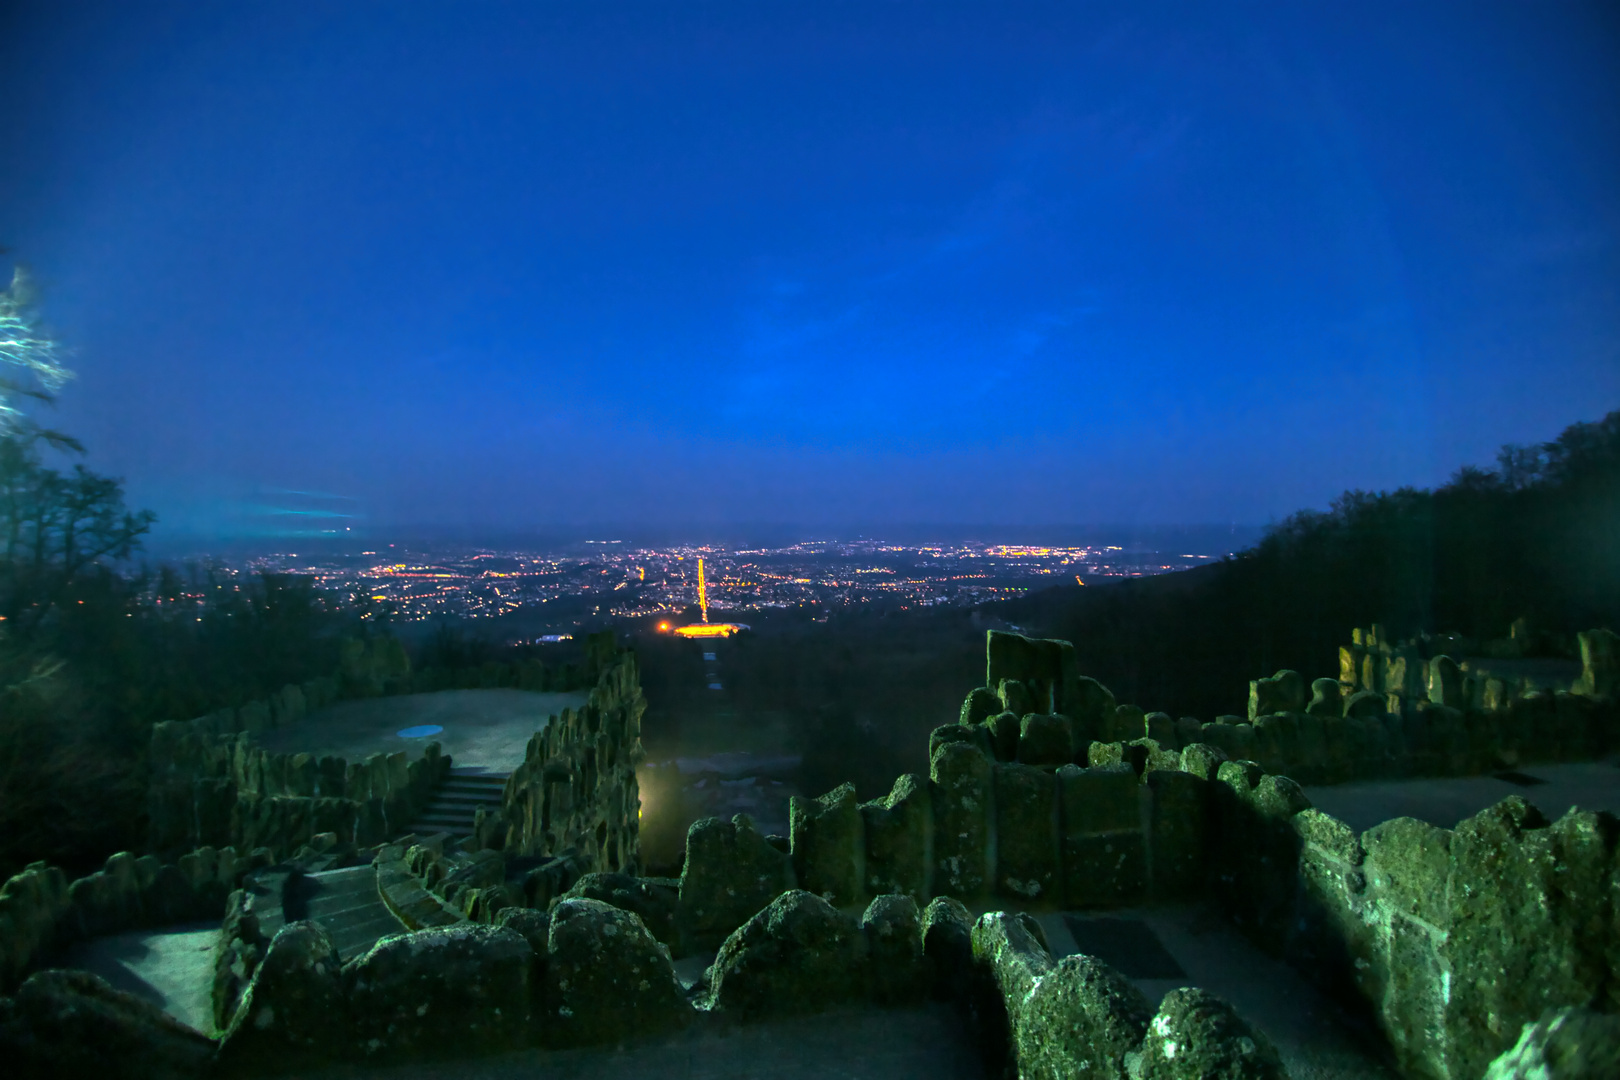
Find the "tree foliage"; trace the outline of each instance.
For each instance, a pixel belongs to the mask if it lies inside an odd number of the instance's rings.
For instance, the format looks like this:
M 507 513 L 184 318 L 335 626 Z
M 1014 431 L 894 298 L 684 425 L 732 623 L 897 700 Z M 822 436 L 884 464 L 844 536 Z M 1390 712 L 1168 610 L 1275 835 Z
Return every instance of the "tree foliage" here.
M 1494 468 L 1467 466 L 1436 490 L 1346 491 L 1324 511 L 1299 511 L 1271 529 L 1260 544 L 1219 564 L 1184 573 L 1097 588 L 1059 590 L 998 606 L 1005 618 L 1075 642 L 1085 671 L 1107 683 L 1125 701 L 1203 718 L 1242 710 L 1246 681 L 1288 666 L 1313 677 L 1337 674 L 1336 651 L 1352 627 L 1383 623 L 1394 636 L 1452 632 L 1476 639 L 1499 638 L 1521 616 L 1538 629 L 1545 650 L 1569 652 L 1575 632 L 1597 626 L 1620 627 L 1620 414 L 1619 410 L 1595 422 L 1576 423 L 1550 443 L 1503 447 Z
M 156 518 L 150 511 L 131 512 L 125 508 L 121 481 L 96 474 L 78 463 L 66 474 L 43 465 L 36 450 L 38 439 L 29 434 L 0 435 L 0 614 L 13 636 L 29 639 L 38 632 L 89 573 L 131 557 Z
M 73 374 L 63 365 L 64 349 L 42 328 L 37 312 L 30 278 L 25 268 L 19 265 L 14 268 L 11 286 L 0 294 L 0 436 L 34 435 L 64 448 L 82 449 L 75 439 L 41 427 L 21 408 L 28 400 L 50 404 L 56 393 Z

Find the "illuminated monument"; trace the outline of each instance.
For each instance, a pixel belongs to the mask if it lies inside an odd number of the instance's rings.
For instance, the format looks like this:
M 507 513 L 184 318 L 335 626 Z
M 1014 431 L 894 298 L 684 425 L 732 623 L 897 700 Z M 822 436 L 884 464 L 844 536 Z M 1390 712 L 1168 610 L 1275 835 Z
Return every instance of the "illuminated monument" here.
M 680 636 L 691 638 L 726 637 L 748 628 L 745 624 L 725 623 L 710 623 L 708 616 L 708 602 L 703 560 L 700 556 L 698 560 L 698 598 L 702 614 L 702 623 L 674 628 L 674 633 Z

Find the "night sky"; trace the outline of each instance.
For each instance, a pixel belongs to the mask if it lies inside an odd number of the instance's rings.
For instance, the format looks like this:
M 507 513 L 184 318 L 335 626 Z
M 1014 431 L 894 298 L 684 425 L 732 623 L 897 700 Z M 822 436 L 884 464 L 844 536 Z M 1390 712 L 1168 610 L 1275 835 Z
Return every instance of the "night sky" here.
M 126 477 L 132 502 L 158 510 L 166 535 L 226 536 L 292 490 L 330 495 L 370 531 L 430 524 L 476 529 L 795 522 L 846 532 L 925 522 L 1028 526 L 1056 523 L 1264 523 L 1347 490 L 1435 484 L 1507 443 L 1538 441 L 1620 406 L 1620 37 L 1613 4 L 1201 6 L 1131 5 L 717 4 L 611 8 L 586 4 L 48 3 L 5 4 L 0 25 L 0 243 L 35 269 L 47 319 L 79 372 L 49 422 L 83 438 L 92 468 Z

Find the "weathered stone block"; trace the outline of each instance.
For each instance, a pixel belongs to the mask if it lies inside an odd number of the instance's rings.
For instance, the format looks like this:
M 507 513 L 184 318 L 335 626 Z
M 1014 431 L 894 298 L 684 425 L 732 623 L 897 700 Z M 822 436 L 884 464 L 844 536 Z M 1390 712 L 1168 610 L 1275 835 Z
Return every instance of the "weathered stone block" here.
M 280 928 L 257 967 L 226 1030 L 220 1057 L 228 1066 L 253 1071 L 282 1071 L 345 1055 L 350 1049 L 348 1003 L 343 988 L 340 959 L 327 933 L 317 922 L 293 922 Z
M 924 961 L 931 993 L 936 999 L 953 999 L 965 993 L 972 960 L 971 932 L 973 920 L 965 906 L 955 898 L 940 896 L 931 900 L 922 913 L 920 929 L 923 945 Z
M 968 693 L 961 708 L 959 724 L 966 726 L 976 725 L 1001 711 L 1002 707 L 999 698 L 993 689 L 986 687 L 976 687 Z
M 988 973 L 993 980 L 1005 1005 L 1011 1031 L 1018 1031 L 1026 1000 L 1039 981 L 1053 968 L 1053 962 L 1038 925 L 1027 913 L 992 911 L 980 916 L 973 926 L 972 941 L 974 962 Z
M 1256 760 L 1265 766 L 1267 772 L 1284 772 L 1299 760 L 1299 718 L 1292 713 L 1275 713 L 1270 716 L 1263 716 L 1254 722 Z
M 1163 745 L 1170 745 L 1174 738 L 1175 719 L 1168 713 L 1156 711 L 1147 714 L 1144 719 L 1145 723 L 1145 735 L 1140 737 L 1150 738 Z
M 1271 715 L 1278 712 L 1301 712 L 1306 706 L 1305 681 L 1297 671 L 1285 669 L 1275 673 L 1272 677 L 1251 681 L 1248 716 L 1251 722 L 1261 716 Z
M 1467 702 L 1463 692 L 1462 675 L 1457 663 L 1448 656 L 1440 655 L 1431 659 L 1427 665 L 1427 696 L 1429 701 L 1437 705 L 1460 709 L 1466 706 Z
M 364 1057 L 417 1059 L 455 1054 L 468 1056 L 514 1049 L 528 1041 L 530 977 L 536 959 L 527 941 L 514 930 L 472 923 L 387 937 L 344 968 L 353 1036 Z
M 537 1024 L 542 1040 L 553 1046 L 600 1045 L 658 1033 L 681 1026 L 693 1016 L 673 968 L 668 950 L 652 936 L 637 915 L 599 901 L 578 897 L 563 898 L 551 911 L 543 980 L 541 1017 Z
M 984 744 L 993 760 L 1004 761 L 1016 761 L 1018 754 L 1018 747 L 1022 724 L 1019 714 L 1008 711 L 997 714 L 984 722 L 981 729 L 986 733 Z
M 1036 696 L 1022 680 L 1003 677 L 998 684 L 998 695 L 1002 710 L 1021 716 L 1039 709 L 1043 711 L 1048 707 L 1048 700 L 1038 700 Z
M 1361 666 L 1360 683 L 1362 690 L 1382 695 L 1385 691 L 1382 678 L 1383 672 L 1381 657 L 1378 653 L 1371 651 L 1361 657 Z
M 1442 957 L 1444 935 L 1426 924 L 1398 913 L 1388 916 L 1385 949 L 1364 984 L 1374 991 L 1380 1023 L 1404 1075 L 1426 1077 L 1448 1077 L 1443 1036 L 1445 1025 L 1445 1007 L 1450 972 Z
M 207 1075 L 214 1064 L 214 1043 L 165 1014 L 159 1007 L 135 995 L 115 990 L 98 976 L 83 971 L 47 970 L 32 974 L 0 1009 L 0 1048 L 7 1074 L 20 1077 L 101 1078 L 178 1078 Z
M 1056 714 L 1031 714 L 1022 717 L 1018 744 L 1017 761 L 1032 765 L 1060 765 L 1072 762 L 1075 752 L 1069 718 Z
M 1074 766 L 1061 767 L 1056 774 L 1060 800 L 1061 828 L 1065 836 L 1141 828 L 1140 788 L 1135 771 L 1124 763 L 1082 769 Z
M 601 902 L 634 914 L 657 940 L 669 946 L 678 946 L 677 916 L 679 905 L 679 884 L 673 879 L 647 878 L 621 873 L 592 872 L 581 876 L 567 892 L 564 898 L 580 898 Z M 502 879 L 483 883 L 486 887 L 499 884 Z
M 838 907 L 855 903 L 864 895 L 865 849 L 864 825 L 854 784 L 848 783 L 814 800 L 791 796 L 789 807 L 791 850 L 797 879 L 801 887 L 822 896 Z
M 1179 769 L 1180 763 L 1179 752 L 1165 748 L 1155 739 L 1146 738 L 1132 741 L 1124 747 L 1124 753 L 1127 759 L 1131 761 L 1138 774 L 1139 778 L 1154 770 L 1161 769 Z
M 995 881 L 998 889 L 1029 899 L 1051 896 L 1057 883 L 1058 859 L 1058 818 L 1055 780 L 1051 773 L 1031 765 L 997 764 L 994 771 L 995 789 L 997 870 Z
M 916 774 L 902 774 L 885 799 L 861 804 L 866 841 L 866 890 L 868 894 L 904 893 L 922 902 L 927 900 L 931 891 L 933 812 L 929 786 L 926 779 Z
M 1565 1007 L 1545 1013 L 1538 1021 L 1524 1026 L 1515 1045 L 1492 1062 L 1485 1075 L 1485 1080 L 1525 1080 L 1529 1078 L 1561 1080 L 1620 1076 L 1620 1017 L 1599 1013 L 1584 1007 Z
M 1029 1080 L 1117 1080 L 1128 1075 L 1125 1056 L 1135 1051 L 1145 1034 L 1153 1010 L 1146 997 L 1128 980 L 1099 959 L 1082 954 L 1063 957 L 1037 983 L 1022 1007 L 1021 1021 L 1012 1036 L 1019 1077 Z
M 885 894 L 875 897 L 862 916 L 860 926 L 865 939 L 868 962 L 870 992 L 873 999 L 883 1005 L 910 1002 L 921 997 L 926 987 L 921 916 L 916 901 L 908 895 Z
M 690 827 L 680 888 L 679 922 L 686 941 L 695 949 L 713 948 L 783 891 L 792 887 L 795 880 L 790 856 L 772 847 L 747 815 L 737 815 L 728 823 L 716 818 L 700 819 Z
M 1091 767 L 1102 767 L 1121 764 L 1125 762 L 1124 749 L 1125 743 L 1093 741 L 1089 746 L 1087 752 L 1087 764 Z
M 935 889 L 944 894 L 965 898 L 980 896 L 993 880 L 991 830 L 993 806 L 993 766 L 989 758 L 978 749 L 962 742 L 943 745 L 931 761 L 931 798 L 934 814 Z
M 1582 673 L 1574 688 L 1575 692 L 1589 697 L 1610 698 L 1620 696 L 1620 636 L 1607 629 L 1597 629 L 1577 634 L 1582 667 Z
M 1257 1028 L 1245 1022 L 1225 1000 L 1197 988 L 1181 988 L 1167 994 L 1149 1024 L 1137 1060 L 1129 1071 L 1133 1080 L 1206 1080 L 1215 1076 L 1227 1080 L 1287 1080 L 1288 1074 L 1272 1042 Z
M 1445 1060 L 1457 1075 L 1481 1075 L 1491 1060 L 1511 1046 L 1523 1025 L 1540 1017 L 1545 1010 L 1573 1001 L 1590 1001 L 1604 984 L 1606 973 L 1604 911 L 1617 828 L 1611 816 L 1573 812 L 1550 828 L 1532 805 L 1515 795 L 1456 826 L 1451 845 L 1449 934 L 1445 950 L 1453 974 L 1445 1014 Z
M 1063 843 L 1064 896 L 1068 905 L 1078 908 L 1127 906 L 1140 900 L 1146 895 L 1148 874 L 1145 834 L 1138 830 L 1066 836 Z
M 1181 770 L 1207 780 L 1215 780 L 1219 764 L 1229 759 L 1229 755 L 1218 747 L 1203 743 L 1195 742 L 1183 748 L 1181 755 Z
M 1217 780 L 1230 788 L 1246 801 L 1252 801 L 1254 788 L 1266 774 L 1255 761 L 1224 761 L 1217 769 Z
M 854 920 L 831 907 L 824 899 L 799 889 L 784 893 L 725 940 L 711 969 L 708 1008 L 745 1017 L 818 1012 L 852 997 L 862 989 L 861 979 L 850 977 L 865 964 L 865 939 Z
M 1188 772 L 1172 770 L 1158 770 L 1148 774 L 1146 781 L 1151 797 L 1150 829 L 1153 865 L 1151 877 L 1154 898 L 1159 901 L 1190 894 L 1201 885 L 1205 874 L 1207 781 Z
M 991 736 L 987 727 L 978 725 L 968 726 L 958 725 L 943 725 L 931 731 L 929 741 L 929 757 L 931 761 L 941 745 L 952 742 L 964 742 L 977 747 L 987 754 L 992 751 Z
M 1360 675 L 1361 659 L 1365 651 L 1358 646 L 1342 646 L 1339 650 L 1339 660 L 1340 672 L 1338 681 L 1347 692 L 1352 692 L 1360 686 Z
M 1116 706 L 1111 717 L 1105 718 L 1095 741 L 1110 742 L 1124 742 L 1147 735 L 1145 715 L 1141 708 L 1133 704 L 1122 704 Z
M 1057 704 L 1056 711 L 1072 717 L 1092 730 L 1100 730 L 1122 719 L 1128 722 L 1129 712 L 1123 718 L 1117 713 L 1118 705 L 1112 692 L 1094 678 L 1077 675 L 1073 681 L 1073 686 Z M 1137 737 L 1145 730 L 1138 726 L 1130 737 Z
M 1344 717 L 1374 717 L 1384 714 L 1386 710 L 1384 698 L 1380 693 L 1364 689 L 1344 699 L 1343 712 Z
M 1259 811 L 1269 817 L 1285 821 L 1312 806 L 1298 783 L 1287 777 L 1267 774 L 1259 779 L 1254 791 L 1254 804 Z
M 1305 710 L 1309 715 L 1320 716 L 1342 716 L 1342 702 L 1341 683 L 1336 680 L 1323 678 L 1314 680 L 1311 685 L 1312 697 Z

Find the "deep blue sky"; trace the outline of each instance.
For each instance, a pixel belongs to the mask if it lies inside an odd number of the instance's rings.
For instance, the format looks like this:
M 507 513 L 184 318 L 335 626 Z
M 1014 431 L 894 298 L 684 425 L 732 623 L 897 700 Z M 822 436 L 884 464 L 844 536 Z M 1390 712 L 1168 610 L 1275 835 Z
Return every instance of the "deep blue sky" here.
M 343 494 L 372 526 L 795 521 L 855 529 L 900 522 L 1265 522 L 1350 489 L 1432 484 L 1508 442 L 1538 441 L 1620 406 L 1620 43 L 1613 4 L 1287 5 L 976 7 L 748 3 L 612 8 L 583 4 L 86 4 L 56 1 L 5 7 L 0 45 L 0 242 L 36 269 L 52 328 L 75 349 L 78 374 L 54 418 L 175 530 L 232 527 L 281 488 Z

